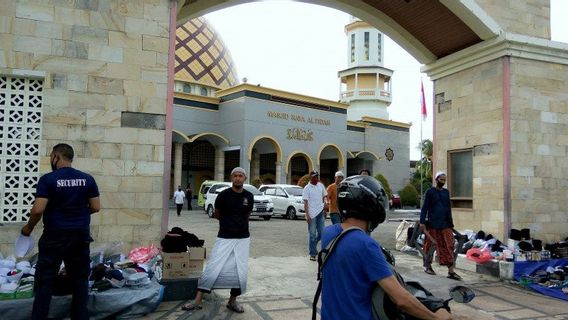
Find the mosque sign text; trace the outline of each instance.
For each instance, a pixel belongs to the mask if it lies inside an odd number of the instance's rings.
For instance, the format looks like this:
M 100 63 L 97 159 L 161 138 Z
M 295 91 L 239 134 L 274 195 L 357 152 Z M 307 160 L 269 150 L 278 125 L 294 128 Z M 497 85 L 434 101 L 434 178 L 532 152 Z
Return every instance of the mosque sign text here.
M 305 116 L 296 114 L 291 114 L 284 112 L 268 111 L 267 114 L 268 118 L 273 118 L 285 120 L 289 120 L 299 122 L 311 124 L 315 124 L 325 126 L 330 126 L 330 119 L 325 119 L 310 117 Z
M 307 130 L 298 128 L 292 128 L 287 130 L 287 139 L 290 140 L 311 141 L 313 141 L 313 133 L 311 130 Z

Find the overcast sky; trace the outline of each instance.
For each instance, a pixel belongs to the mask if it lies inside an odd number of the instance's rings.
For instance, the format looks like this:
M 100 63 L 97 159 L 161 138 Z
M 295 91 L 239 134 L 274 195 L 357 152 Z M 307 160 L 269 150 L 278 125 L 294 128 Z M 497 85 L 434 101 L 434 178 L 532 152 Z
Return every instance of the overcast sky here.
M 337 71 L 347 68 L 347 42 L 343 27 L 349 23 L 349 14 L 321 6 L 288 1 L 267 1 L 250 3 L 236 6 L 210 13 L 206 17 L 217 31 L 230 50 L 240 78 L 246 77 L 249 83 L 336 101 L 339 97 L 339 82 Z M 391 121 L 413 122 L 410 132 L 410 158 L 414 160 L 419 159 L 420 153 L 417 147 L 420 140 L 421 119 L 420 114 L 420 80 L 424 81 L 428 113 L 428 118 L 423 124 L 423 138 L 432 138 L 432 85 L 426 75 L 420 73 L 420 64 L 402 48 L 385 36 L 385 47 L 384 66 L 395 71 L 391 82 L 394 101 L 388 109 Z M 568 0 L 551 0 L 552 40 L 568 42 Z

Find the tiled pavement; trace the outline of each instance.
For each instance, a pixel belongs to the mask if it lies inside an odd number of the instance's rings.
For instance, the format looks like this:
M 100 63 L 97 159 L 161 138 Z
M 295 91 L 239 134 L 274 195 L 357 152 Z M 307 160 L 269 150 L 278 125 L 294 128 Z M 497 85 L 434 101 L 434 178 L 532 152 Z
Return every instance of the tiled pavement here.
M 497 320 L 520 319 L 549 320 L 568 320 L 568 302 L 562 300 L 550 298 L 527 290 L 514 284 L 509 284 L 488 276 L 483 276 L 465 271 L 460 271 L 464 278 L 464 284 L 476 291 L 476 297 L 470 304 L 463 304 L 451 303 L 454 318 L 460 320 L 472 319 L 479 320 Z M 245 308 L 245 313 L 237 314 L 230 311 L 225 307 L 226 299 L 226 290 L 219 290 L 219 294 L 215 293 L 206 296 L 203 310 L 191 312 L 181 310 L 181 305 L 186 301 L 175 301 L 162 303 L 157 311 L 140 319 L 163 319 L 172 320 L 197 319 L 201 320 L 210 319 L 252 320 L 311 319 L 311 304 L 312 296 L 297 297 L 293 296 L 244 296 L 238 299 Z M 397 257 L 397 264 L 401 266 L 401 271 L 407 279 L 420 280 L 428 288 L 435 288 L 434 292 L 438 295 L 452 285 L 458 283 L 439 276 L 428 276 L 421 272 L 420 260 L 410 256 L 402 255 Z M 443 270 L 436 269 L 440 275 Z

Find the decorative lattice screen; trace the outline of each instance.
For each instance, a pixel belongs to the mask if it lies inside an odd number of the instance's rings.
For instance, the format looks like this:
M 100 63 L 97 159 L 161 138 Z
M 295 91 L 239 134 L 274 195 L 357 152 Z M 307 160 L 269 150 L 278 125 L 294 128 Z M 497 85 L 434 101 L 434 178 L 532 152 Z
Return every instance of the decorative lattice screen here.
M 39 160 L 42 120 L 43 80 L 0 76 L 0 222 L 18 222 L 27 221 L 30 209 L 34 200 L 34 193 L 39 174 Z

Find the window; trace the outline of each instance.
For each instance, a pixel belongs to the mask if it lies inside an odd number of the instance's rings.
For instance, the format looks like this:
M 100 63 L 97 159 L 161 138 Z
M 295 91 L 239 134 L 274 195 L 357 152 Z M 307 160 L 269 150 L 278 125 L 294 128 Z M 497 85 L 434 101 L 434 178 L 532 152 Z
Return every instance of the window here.
M 351 37 L 351 62 L 354 62 L 355 60 L 355 34 L 352 34 Z
M 275 189 L 273 188 L 264 188 L 266 189 L 262 190 L 266 195 L 275 195 Z
M 36 79 L 16 78 L 5 76 L 0 76 L 0 222 L 22 222 L 27 221 L 30 209 L 34 200 L 34 194 L 39 175 L 39 162 L 42 120 L 43 81 Z
M 286 197 L 286 195 L 284 191 L 280 188 L 279 187 L 276 191 L 276 195 L 282 197 Z
M 364 35 L 364 44 L 365 56 L 365 60 L 369 61 L 369 32 L 365 32 Z
M 382 41 L 382 37 L 381 33 L 378 33 L 377 50 L 378 48 L 378 62 L 381 63 L 382 61 L 382 55 L 381 51 Z
M 191 92 L 191 88 L 189 84 L 184 84 L 183 87 L 183 92 L 185 93 L 189 93 Z
M 208 95 L 208 91 L 206 87 L 201 87 L 200 92 L 200 93 L 202 96 L 206 96 Z
M 449 163 L 448 182 L 448 186 L 451 196 L 452 207 L 459 208 L 472 208 L 473 186 L 473 158 L 472 149 L 463 150 L 449 151 L 448 154 Z

